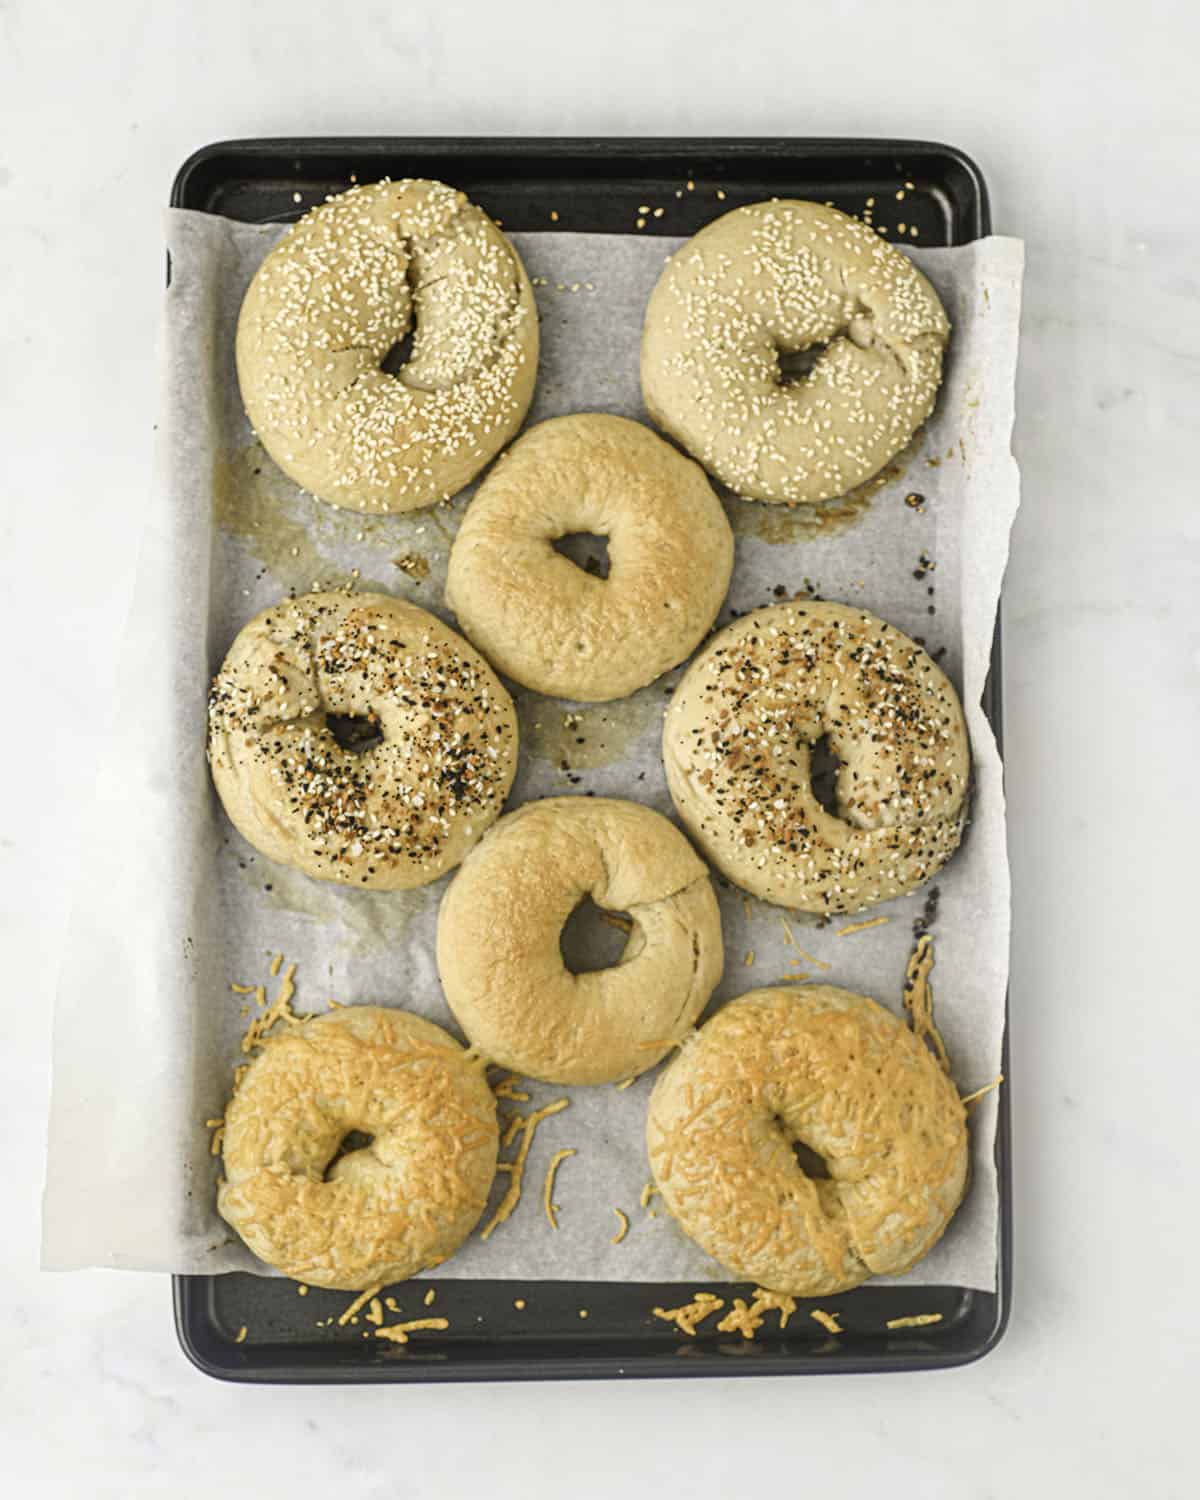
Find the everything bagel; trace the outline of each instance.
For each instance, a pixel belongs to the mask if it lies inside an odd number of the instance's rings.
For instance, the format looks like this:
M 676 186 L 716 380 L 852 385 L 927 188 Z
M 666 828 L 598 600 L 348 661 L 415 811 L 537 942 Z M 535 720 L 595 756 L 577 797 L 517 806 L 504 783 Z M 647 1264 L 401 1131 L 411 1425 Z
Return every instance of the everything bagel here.
M 268 857 L 318 878 L 392 891 L 427 884 L 455 866 L 498 815 L 516 772 L 517 723 L 512 701 L 489 667 L 467 642 L 425 610 L 385 595 L 316 593 L 282 601 L 251 620 L 236 638 L 210 691 L 208 750 L 214 782 L 230 819 L 247 840 Z
M 850 913 L 905 893 L 931 877 L 955 851 L 962 835 L 970 770 L 969 747 L 960 704 L 952 685 L 923 649 L 901 632 L 860 607 L 799 601 L 753 610 L 714 636 L 680 679 L 664 719 L 663 755 L 670 794 L 690 835 L 724 875 L 751 893 L 782 906 L 817 913 Z M 811 748 L 824 738 L 837 760 L 836 813 L 825 810 L 812 788 Z

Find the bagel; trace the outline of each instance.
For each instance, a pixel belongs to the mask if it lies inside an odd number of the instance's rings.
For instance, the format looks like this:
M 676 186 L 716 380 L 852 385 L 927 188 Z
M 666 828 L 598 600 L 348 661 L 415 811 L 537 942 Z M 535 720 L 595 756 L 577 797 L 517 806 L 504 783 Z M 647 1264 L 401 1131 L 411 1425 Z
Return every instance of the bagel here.
M 782 906 L 817 913 L 851 913 L 910 891 L 932 876 L 956 850 L 963 830 L 970 772 L 969 746 L 960 703 L 949 680 L 916 642 L 865 610 L 841 604 L 795 601 L 754 610 L 716 634 L 689 666 L 675 691 L 664 719 L 663 754 L 669 791 L 688 833 L 724 875 L 750 893 Z M 838 762 L 835 815 L 821 805 L 810 782 L 811 747 L 825 736 Z
M 516 770 L 518 729 L 512 701 L 490 668 L 468 643 L 429 613 L 398 599 L 376 594 L 314 593 L 281 602 L 257 615 L 239 632 L 209 693 L 208 751 L 214 782 L 228 816 L 242 835 L 265 856 L 315 877 L 389 891 L 427 884 L 453 868 L 499 814 Z
M 733 562 L 733 536 L 725 513 L 702 470 L 643 425 L 620 417 L 592 413 L 542 421 L 522 436 L 489 474 L 468 507 L 450 554 L 446 598 L 467 635 L 502 673 L 536 692 L 579 701 L 604 702 L 631 694 L 686 658 L 711 626 L 728 588 Z M 556 551 L 552 543 L 570 533 L 595 533 L 608 538 L 610 570 L 607 578 L 593 576 Z
M 828 206 L 795 200 L 774 200 L 733 210 L 702 229 L 670 258 L 648 302 L 642 338 L 641 374 L 644 403 L 653 420 L 738 495 L 757 500 L 812 503 L 840 495 L 877 474 L 901 450 L 934 407 L 950 325 L 936 292 L 909 260 L 864 224 Z M 781 373 L 780 358 L 824 346 L 807 373 L 790 380 Z
M 953 1085 L 914 1033 L 871 999 L 835 987 L 815 986 L 755 990 L 724 1006 L 683 1048 L 656 1083 L 648 1109 L 647 1139 L 651 1168 L 664 1202 L 683 1230 L 736 1276 L 793 1296 L 824 1296 L 849 1289 L 876 1274 L 900 1275 L 939 1240 L 963 1196 L 969 1167 L 965 1112 Z M 793 1149 L 797 1142 L 823 1160 L 828 1177 L 807 1174 Z
M 631 1078 L 654 1066 L 690 1028 L 722 975 L 723 955 L 719 910 L 706 868 L 681 834 L 659 813 L 630 801 L 567 796 L 532 802 L 501 819 L 468 857 L 443 898 L 438 917 L 437 962 L 446 1000 L 471 1042 L 490 1059 L 521 1075 L 562 1084 L 597 1084 Z M 571 912 L 589 895 L 599 907 L 628 914 L 633 924 L 621 960 L 611 968 L 576 974 L 564 967 L 559 934 Z
M 268 1040 L 245 1074 L 226 1111 L 218 1211 L 259 1258 L 297 1280 L 330 1289 L 359 1290 L 401 1280 L 444 1260 L 464 1242 L 483 1212 L 496 1169 L 498 1138 L 495 1104 L 481 1060 L 468 1054 L 441 1028 L 405 1011 L 352 1005 L 301 1023 Z M 354 1132 L 372 1137 L 367 1145 L 338 1155 Z
M 308 212 L 263 260 L 243 300 L 236 335 L 237 375 L 249 419 L 267 452 L 294 482 L 330 504 L 376 513 L 409 511 L 450 497 L 473 479 L 519 428 L 532 398 L 538 358 L 538 321 L 530 283 L 516 250 L 484 213 L 459 192 L 439 182 L 404 179 L 354 187 Z M 382 368 L 390 352 L 411 333 L 411 356 L 395 375 Z

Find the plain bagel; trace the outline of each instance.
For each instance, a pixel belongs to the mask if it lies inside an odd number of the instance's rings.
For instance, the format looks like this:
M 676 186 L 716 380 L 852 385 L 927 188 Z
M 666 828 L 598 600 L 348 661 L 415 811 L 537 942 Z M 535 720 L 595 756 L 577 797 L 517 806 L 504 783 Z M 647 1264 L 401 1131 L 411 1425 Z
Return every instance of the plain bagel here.
M 670 793 L 688 832 L 723 874 L 747 891 L 781 906 L 818 913 L 850 913 L 905 893 L 929 879 L 957 849 L 964 824 L 970 769 L 969 746 L 961 708 L 952 684 L 918 644 L 866 610 L 841 604 L 797 600 L 752 611 L 716 634 L 689 666 L 674 693 L 664 720 L 663 754 Z M 825 737 L 837 762 L 836 815 L 823 807 L 811 786 L 811 748 Z
M 343 192 L 307 213 L 266 257 L 252 281 L 241 308 L 236 341 L 238 377 L 248 416 L 265 449 L 291 479 L 326 502 L 369 512 L 398 512 L 426 506 L 455 494 L 487 464 L 519 428 L 532 398 L 538 358 L 538 323 L 532 290 L 518 253 L 487 216 L 460 192 L 437 181 L 386 180 Z M 412 333 L 411 355 L 395 375 L 382 368 L 388 355 Z
M 401 1010 L 349 1005 L 296 1025 L 268 1040 L 245 1074 L 226 1110 L 218 1210 L 259 1258 L 305 1284 L 354 1291 L 403 1279 L 447 1259 L 469 1235 L 483 1212 L 495 1174 L 498 1134 L 494 1099 L 482 1063 L 436 1025 Z M 355 1133 L 368 1138 L 367 1144 L 346 1150 Z
M 793 1296 L 822 1296 L 844 1291 L 877 1274 L 900 1275 L 939 1240 L 963 1196 L 968 1172 L 968 1138 L 963 1104 L 926 1046 L 892 1015 L 867 997 L 829 986 L 755 990 L 726 1005 L 686 1043 L 655 1085 L 648 1111 L 647 1142 L 652 1171 L 666 1205 L 687 1234 L 738 1277 Z M 797 1143 L 821 1159 L 829 1176 L 808 1175 L 793 1149 Z
M 733 536 L 723 509 L 701 468 L 641 424 L 617 416 L 580 413 L 545 421 L 528 430 L 493 468 L 468 507 L 450 555 L 446 597 L 466 634 L 502 673 L 540 693 L 589 703 L 627 696 L 686 658 L 711 626 L 728 588 L 733 560 Z M 555 550 L 554 541 L 571 533 L 594 533 L 608 538 L 609 575 L 595 577 Z
M 911 261 L 864 224 L 828 206 L 803 201 L 774 200 L 733 210 L 700 231 L 670 258 L 649 300 L 644 324 L 641 363 L 643 398 L 652 418 L 738 495 L 775 502 L 815 502 L 841 495 L 880 472 L 933 410 L 950 326 L 936 292 Z M 814 364 L 795 380 L 783 377 L 779 357 L 821 348 Z
M 631 1078 L 654 1066 L 689 1030 L 722 975 L 723 954 L 719 909 L 705 866 L 673 824 L 649 808 L 623 800 L 565 796 L 530 803 L 501 819 L 464 863 L 443 899 L 438 918 L 437 962 L 446 999 L 467 1036 L 486 1057 L 524 1076 L 568 1084 L 597 1084 Z M 633 924 L 620 962 L 610 968 L 575 974 L 566 969 L 560 948 L 561 930 L 574 909 L 588 896 L 602 909 L 627 913 Z
M 499 814 L 515 774 L 518 732 L 513 702 L 488 665 L 464 639 L 427 612 L 398 599 L 374 594 L 317 593 L 283 601 L 257 615 L 239 632 L 210 691 L 208 752 L 215 784 L 230 819 L 247 840 L 268 857 L 318 878 L 378 889 L 399 889 L 428 884 L 455 866 Z

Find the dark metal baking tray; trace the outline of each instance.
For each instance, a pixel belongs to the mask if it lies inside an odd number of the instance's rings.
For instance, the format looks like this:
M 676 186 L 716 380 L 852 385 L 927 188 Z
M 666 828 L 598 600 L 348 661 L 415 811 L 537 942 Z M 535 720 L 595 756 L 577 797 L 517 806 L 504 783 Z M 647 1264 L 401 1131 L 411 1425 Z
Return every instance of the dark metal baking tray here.
M 753 1341 L 703 1331 L 693 1340 L 653 1317 L 651 1308 L 690 1300 L 692 1285 L 426 1280 L 390 1288 L 407 1319 L 435 1313 L 449 1319 L 448 1331 L 422 1333 L 405 1346 L 381 1342 L 365 1322 L 337 1325 L 351 1295 L 310 1290 L 303 1299 L 292 1282 L 241 1274 L 173 1277 L 176 1328 L 186 1355 L 206 1374 L 234 1381 L 312 1383 L 493 1380 L 912 1371 L 965 1364 L 990 1351 L 1004 1334 L 1011 1292 L 1011 1162 L 1009 1089 L 1000 1089 L 996 1152 L 1000 1199 L 997 1290 L 992 1294 L 959 1287 L 865 1287 L 822 1302 L 801 1302 L 785 1331 L 773 1313 Z M 644 234 L 689 234 L 726 209 L 776 195 L 822 200 L 854 214 L 872 197 L 885 204 L 903 187 L 905 224 L 919 233 L 903 242 L 929 246 L 961 244 L 991 232 L 987 189 L 978 167 L 956 148 L 925 142 L 833 139 L 737 139 L 347 138 L 230 141 L 207 146 L 185 161 L 174 182 L 170 203 L 250 222 L 290 221 L 352 181 L 418 175 L 451 181 L 512 230 L 632 232 L 642 203 L 671 203 L 670 213 L 646 221 Z M 984 706 L 999 740 L 1001 729 L 1000 626 L 998 621 Z M 844 1331 L 832 1337 L 807 1315 L 815 1307 L 836 1308 Z M 934 1325 L 889 1332 L 887 1320 L 928 1313 L 942 1314 Z M 713 1287 L 724 1298 L 749 1297 L 749 1286 Z M 423 1297 L 433 1287 L 437 1305 L 425 1309 Z

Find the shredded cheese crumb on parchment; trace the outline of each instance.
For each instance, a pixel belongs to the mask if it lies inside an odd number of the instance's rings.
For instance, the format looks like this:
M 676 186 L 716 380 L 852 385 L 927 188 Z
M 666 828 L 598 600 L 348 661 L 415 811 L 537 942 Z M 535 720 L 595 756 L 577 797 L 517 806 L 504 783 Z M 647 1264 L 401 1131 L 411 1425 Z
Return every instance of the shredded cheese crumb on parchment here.
M 842 937 L 855 934 L 890 922 L 891 918 L 887 916 L 881 916 L 873 919 L 853 924 L 838 930 L 835 936 Z
M 966 1095 L 961 1097 L 960 1101 L 969 1113 L 972 1106 L 989 1093 L 998 1088 L 1004 1081 L 1004 1076 L 1001 1072 L 992 1081 L 978 1089 Z
M 493 1085 L 493 1093 L 499 1099 L 506 1099 L 518 1102 L 529 1102 L 531 1095 L 517 1086 L 520 1080 L 516 1074 L 510 1074 Z
M 510 1177 L 509 1187 L 491 1219 L 481 1232 L 481 1239 L 486 1241 L 498 1226 L 510 1217 L 520 1200 L 525 1166 L 537 1127 L 545 1119 L 567 1108 L 570 1101 L 564 1097 L 526 1115 L 515 1115 L 501 1141 L 504 1146 L 512 1145 L 518 1136 L 522 1137 L 517 1157 L 512 1162 L 497 1162 L 497 1170 L 507 1172 Z
M 577 1154 L 575 1148 L 563 1148 L 554 1153 L 548 1165 L 545 1176 L 543 1190 L 543 1204 L 546 1217 L 552 1229 L 557 1231 L 558 1227 L 556 1215 L 561 1206 L 552 1201 L 553 1187 L 557 1170 L 562 1161 Z
M 821 1309 L 813 1309 L 809 1316 L 831 1334 L 841 1334 L 843 1330 L 838 1320 L 838 1315 L 827 1312 Z
M 929 976 L 934 964 L 933 939 L 927 932 L 919 938 L 906 967 L 904 986 L 903 1004 L 910 1017 L 914 1034 L 931 1046 L 943 1071 L 948 1075 L 950 1071 L 950 1060 L 942 1038 L 933 1020 L 933 994 Z
M 612 1212 L 617 1216 L 619 1226 L 616 1234 L 611 1238 L 610 1243 L 614 1245 L 620 1244 L 627 1235 L 629 1228 L 629 1218 L 621 1209 L 614 1207 Z

